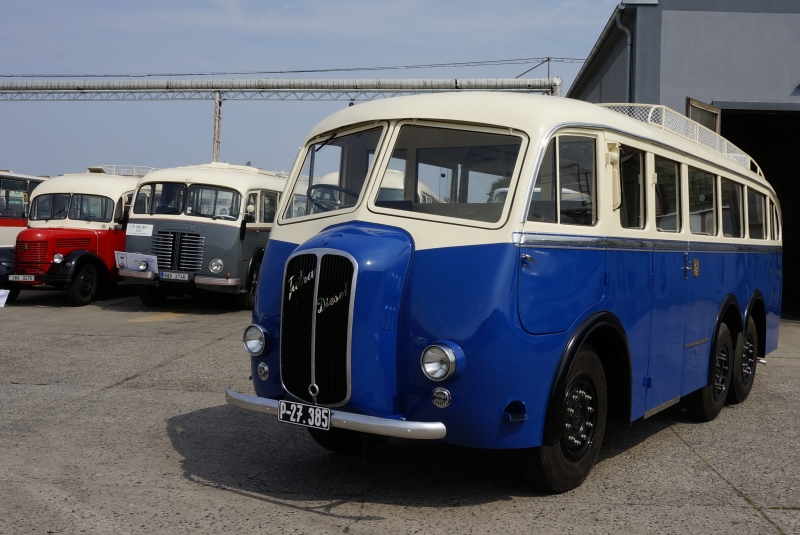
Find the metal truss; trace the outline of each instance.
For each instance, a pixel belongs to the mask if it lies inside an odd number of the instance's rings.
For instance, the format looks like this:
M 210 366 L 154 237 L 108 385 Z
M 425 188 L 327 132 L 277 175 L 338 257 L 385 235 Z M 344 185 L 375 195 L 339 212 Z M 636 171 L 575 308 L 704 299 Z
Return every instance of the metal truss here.
M 201 80 L 106 80 L 42 81 L 18 81 L 0 82 L 0 101 L 137 101 L 160 100 L 294 100 L 337 101 L 366 101 L 397 96 L 450 91 L 499 91 L 529 93 L 535 92 L 561 96 L 562 82 L 560 77 L 546 78 L 483 79 L 263 79 Z

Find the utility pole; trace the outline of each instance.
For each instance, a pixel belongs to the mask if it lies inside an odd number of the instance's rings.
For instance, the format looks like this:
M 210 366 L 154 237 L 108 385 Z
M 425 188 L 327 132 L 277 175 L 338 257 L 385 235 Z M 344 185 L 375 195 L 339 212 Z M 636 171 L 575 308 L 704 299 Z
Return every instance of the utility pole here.
M 213 153 L 212 160 L 214 162 L 220 162 L 220 149 L 221 127 L 221 112 L 222 100 L 220 91 L 214 91 L 214 102 L 215 100 L 214 113 Z

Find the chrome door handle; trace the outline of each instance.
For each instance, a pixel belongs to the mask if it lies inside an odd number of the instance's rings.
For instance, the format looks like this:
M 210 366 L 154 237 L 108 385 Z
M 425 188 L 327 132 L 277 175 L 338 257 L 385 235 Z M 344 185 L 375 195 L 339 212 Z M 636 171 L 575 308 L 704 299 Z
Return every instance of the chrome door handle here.
M 529 254 L 522 254 L 521 257 L 522 261 L 525 262 L 530 262 L 531 264 L 535 264 L 535 261 L 533 257 Z

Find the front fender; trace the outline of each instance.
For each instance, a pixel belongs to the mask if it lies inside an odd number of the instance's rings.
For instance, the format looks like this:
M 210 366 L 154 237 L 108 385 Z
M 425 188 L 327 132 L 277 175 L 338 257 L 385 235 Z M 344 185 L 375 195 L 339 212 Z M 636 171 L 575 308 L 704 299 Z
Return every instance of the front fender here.
M 60 277 L 65 277 L 71 279 L 75 274 L 79 268 L 87 262 L 91 262 L 98 270 L 98 276 L 108 278 L 108 270 L 102 260 L 96 255 L 90 252 L 83 250 L 75 250 L 66 255 L 63 262 L 59 265 L 54 275 Z

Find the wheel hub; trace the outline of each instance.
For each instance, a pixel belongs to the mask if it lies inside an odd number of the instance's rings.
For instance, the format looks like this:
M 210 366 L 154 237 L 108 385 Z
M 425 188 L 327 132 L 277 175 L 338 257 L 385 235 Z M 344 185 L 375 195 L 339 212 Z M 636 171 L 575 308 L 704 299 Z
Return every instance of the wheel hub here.
M 723 346 L 719 348 L 715 361 L 714 386 L 714 399 L 719 400 L 725 392 L 729 366 L 729 354 L 728 347 Z
M 755 360 L 755 350 L 752 337 L 749 333 L 745 340 L 743 349 L 742 360 L 742 379 L 744 383 L 747 383 L 752 373 Z
M 576 460 L 584 454 L 593 440 L 597 416 L 596 395 L 593 387 L 588 381 L 577 379 L 567 390 L 562 417 L 562 446 L 565 456 L 571 460 Z

